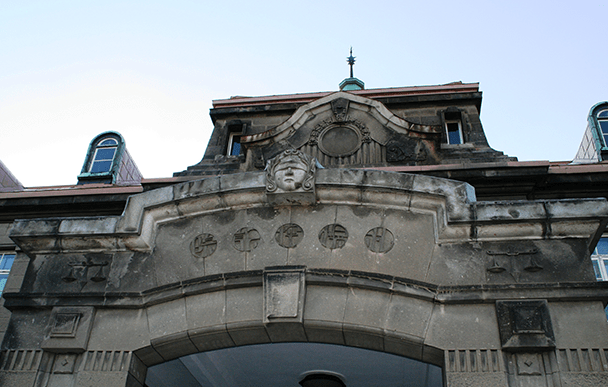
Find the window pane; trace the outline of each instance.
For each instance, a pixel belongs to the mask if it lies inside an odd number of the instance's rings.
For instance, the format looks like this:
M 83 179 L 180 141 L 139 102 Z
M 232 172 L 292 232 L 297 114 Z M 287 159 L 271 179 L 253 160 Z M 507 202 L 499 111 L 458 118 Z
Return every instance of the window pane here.
M 98 146 L 104 146 L 117 145 L 117 141 L 114 139 L 107 139 L 98 144 Z
M 0 264 L 0 270 L 10 270 L 14 261 L 15 257 L 15 255 L 13 254 L 5 254 Z
M 0 294 L 1 294 L 5 286 L 7 281 L 8 275 L 4 274 L 5 275 L 0 275 Z
M 97 149 L 95 156 L 95 161 L 102 160 L 111 160 L 113 159 L 116 148 L 99 148 L 101 149 Z
M 240 139 L 241 138 L 235 137 L 233 139 L 232 147 L 230 155 L 236 156 L 240 155 L 241 148 Z
M 598 254 L 604 255 L 608 255 L 608 238 L 600 238 L 597 245 L 597 250 Z
M 461 144 L 462 142 L 460 134 L 460 131 L 459 124 L 455 122 L 451 123 L 446 123 L 448 134 L 448 143 L 451 144 Z
M 597 117 L 608 117 L 608 110 L 603 110 L 598 113 Z
M 608 134 L 608 120 L 598 120 L 600 127 L 603 134 Z
M 96 173 L 107 172 L 111 169 L 112 161 L 97 161 L 93 163 L 90 173 Z
M 602 279 L 600 270 L 598 260 L 592 260 L 594 272 L 595 272 L 596 278 L 597 280 L 601 280 Z
M 608 273 L 608 260 L 604 260 L 601 262 L 603 262 L 605 270 L 607 270 Z M 608 280 L 608 278 L 603 278 L 603 280 Z

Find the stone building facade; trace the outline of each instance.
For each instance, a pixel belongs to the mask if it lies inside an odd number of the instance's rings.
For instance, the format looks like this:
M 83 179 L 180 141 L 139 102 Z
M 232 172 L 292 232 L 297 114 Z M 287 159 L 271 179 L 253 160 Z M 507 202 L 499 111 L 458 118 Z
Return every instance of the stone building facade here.
M 211 112 L 215 128 L 202 161 L 167 179 L 142 179 L 139 184 L 91 183 L 67 189 L 63 199 L 20 188 L 4 195 L 1 218 L 17 250 L 16 264 L 2 297 L 10 313 L 0 356 L 1 385 L 30 386 L 230 386 L 235 385 L 302 386 L 596 386 L 608 383 L 608 326 L 603 309 L 608 301 L 608 286 L 596 280 L 589 257 L 608 223 L 607 188 L 603 179 L 608 170 L 601 162 L 592 166 L 519 161 L 489 147 L 479 119 L 481 95 L 476 84 L 450 85 L 218 100 Z M 81 213 L 72 197 L 86 189 L 92 209 Z M 82 174 L 90 180 L 91 164 L 102 137 L 92 142 Z M 64 203 L 61 211 L 50 204 Z

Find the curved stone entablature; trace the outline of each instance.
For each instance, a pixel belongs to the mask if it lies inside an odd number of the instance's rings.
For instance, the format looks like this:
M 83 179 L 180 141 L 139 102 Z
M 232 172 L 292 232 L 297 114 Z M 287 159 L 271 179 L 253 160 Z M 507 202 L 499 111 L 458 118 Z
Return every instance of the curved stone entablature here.
M 265 132 L 243 136 L 241 141 L 250 151 L 259 152 L 266 158 L 273 157 L 273 153 L 284 148 L 296 148 L 316 158 L 325 166 L 336 165 L 360 165 L 383 164 L 390 162 L 419 162 L 437 160 L 435 153 L 442 130 L 440 125 L 423 125 L 410 122 L 395 115 L 381 103 L 367 98 L 343 92 L 337 92 L 300 107 L 292 116 L 283 123 Z
M 262 141 L 275 142 L 296 131 L 310 119 L 324 112 L 332 112 L 335 122 L 347 122 L 349 116 L 348 109 L 367 112 L 381 124 L 397 132 L 405 134 L 410 132 L 433 133 L 438 129 L 432 126 L 415 124 L 396 116 L 381 103 L 371 99 L 344 92 L 337 92 L 300 107 L 288 120 L 274 128 L 265 132 L 253 135 L 243 137 L 242 143 L 252 143 L 263 144 Z M 342 110 L 337 110 L 331 103 L 338 100 L 348 101 L 348 104 L 342 104 L 349 107 Z
M 589 247 L 600 234 L 608 218 L 608 204 L 602 199 L 555 201 L 475 202 L 472 188 L 464 183 L 426 176 L 359 170 L 323 169 L 316 172 L 315 202 L 292 200 L 278 205 L 269 198 L 265 173 L 253 173 L 222 176 L 179 184 L 131 196 L 122 217 L 112 217 L 22 220 L 15 223 L 11 236 L 33 260 L 30 291 L 55 291 L 62 288 L 80 292 L 89 289 L 122 290 L 141 290 L 206 276 L 285 265 L 301 265 L 311 268 L 350 270 L 396 276 L 441 285 L 495 284 L 593 280 L 593 272 L 588 260 Z

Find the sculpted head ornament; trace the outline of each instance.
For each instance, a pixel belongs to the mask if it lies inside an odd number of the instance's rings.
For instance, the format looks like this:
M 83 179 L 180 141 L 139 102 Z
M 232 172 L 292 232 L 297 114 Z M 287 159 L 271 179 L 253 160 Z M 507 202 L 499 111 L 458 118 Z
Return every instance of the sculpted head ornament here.
M 315 159 L 295 149 L 289 149 L 269 161 L 266 167 L 266 187 L 268 192 L 312 191 L 314 187 L 314 176 L 316 164 Z

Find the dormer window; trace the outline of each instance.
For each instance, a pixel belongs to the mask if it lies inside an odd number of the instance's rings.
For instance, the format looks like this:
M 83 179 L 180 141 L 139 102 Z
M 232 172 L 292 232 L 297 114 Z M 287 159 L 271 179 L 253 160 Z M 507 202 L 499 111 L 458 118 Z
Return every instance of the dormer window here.
M 96 145 L 95 154 L 90 166 L 89 173 L 105 173 L 110 171 L 112 167 L 112 163 L 114 159 L 116 152 L 118 144 L 117 140 L 113 138 L 107 138 L 99 140 L 101 141 Z
M 462 129 L 462 121 L 460 112 L 446 112 L 444 117 L 444 121 L 446 134 L 447 143 L 453 145 L 462 144 L 464 143 Z
M 603 110 L 601 111 L 597 114 L 597 118 L 600 128 L 604 142 L 604 146 L 608 146 L 608 108 L 607 110 Z
M 126 148 L 124 140 L 120 134 L 112 131 L 113 132 L 105 132 L 97 136 L 90 142 L 84 164 L 78 177 L 78 184 L 112 184 L 123 185 L 140 184 L 142 177 L 141 173 L 134 162 Z

